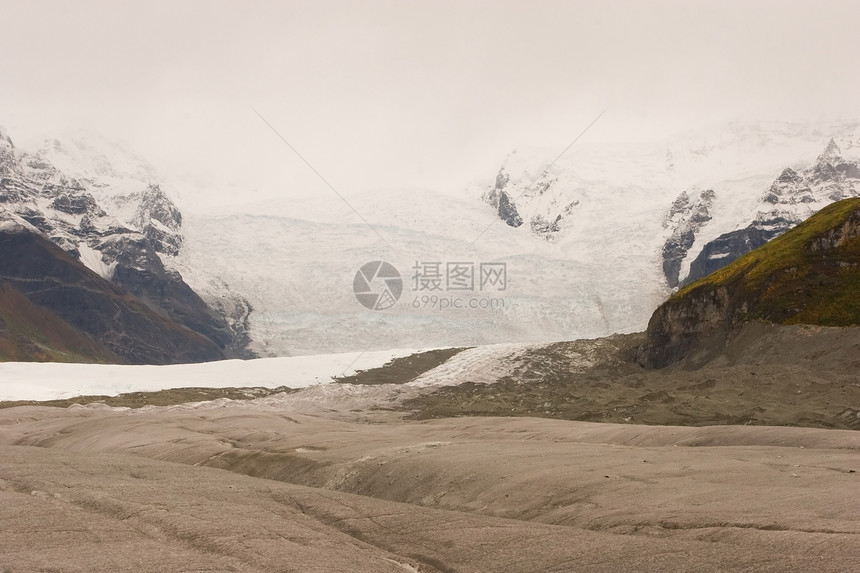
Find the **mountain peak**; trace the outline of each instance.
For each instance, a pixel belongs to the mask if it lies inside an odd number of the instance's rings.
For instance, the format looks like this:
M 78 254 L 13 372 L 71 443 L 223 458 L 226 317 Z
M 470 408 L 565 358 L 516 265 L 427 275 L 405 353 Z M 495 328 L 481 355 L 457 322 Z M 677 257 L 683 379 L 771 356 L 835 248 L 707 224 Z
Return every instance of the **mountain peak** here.
M 11 139 L 8 135 L 4 127 L 0 124 L 0 170 L 5 170 L 11 167 L 15 157 L 15 147 Z
M 827 162 L 831 163 L 837 160 L 841 159 L 841 150 L 832 137 L 828 143 L 825 149 L 818 159 L 819 162 Z

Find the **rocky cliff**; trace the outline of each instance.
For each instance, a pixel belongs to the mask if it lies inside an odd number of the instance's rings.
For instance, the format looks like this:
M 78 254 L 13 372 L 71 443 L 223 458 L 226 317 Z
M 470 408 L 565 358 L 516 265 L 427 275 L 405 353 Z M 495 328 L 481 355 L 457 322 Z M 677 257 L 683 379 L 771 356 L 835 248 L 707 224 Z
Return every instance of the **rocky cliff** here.
M 811 167 L 798 171 L 786 167 L 762 195 L 751 221 L 739 229 L 723 234 L 704 245 L 691 264 L 688 276 L 682 281 L 682 285 L 691 283 L 727 265 L 743 255 L 773 239 L 804 220 L 827 204 L 847 198 L 860 196 L 860 161 L 854 161 L 843 158 L 839 147 L 832 138 Z M 671 276 L 667 274 L 670 286 L 674 286 Z
M 695 193 L 682 192 L 672 205 L 663 222 L 663 228 L 672 229 L 672 233 L 662 248 L 663 272 L 669 286 L 674 288 L 678 286 L 681 267 L 684 259 L 695 242 L 697 232 L 712 218 L 710 213 L 715 197 L 715 192 L 711 189 Z
M 39 233 L 37 229 L 16 215 L 0 211 L 0 286 L 4 303 L 0 309 L 0 360 L 47 360 L 117 362 L 141 364 L 161 364 L 205 361 L 223 359 L 224 352 L 210 339 L 170 319 L 167 315 L 152 309 L 121 287 L 99 276 Z
M 679 362 L 701 344 L 723 345 L 741 323 L 756 320 L 785 324 L 815 324 L 827 326 L 850 326 L 860 324 L 860 198 L 842 200 L 826 207 L 799 225 L 716 272 L 681 289 L 655 311 L 648 325 L 646 344 L 639 350 L 638 361 L 645 367 L 658 368 Z
M 0 130 L 0 207 L 21 218 L 75 259 L 106 279 L 126 289 L 153 310 L 203 335 L 232 357 L 249 357 L 254 355 L 245 349 L 248 339 L 246 325 L 230 323 L 221 313 L 211 307 L 186 283 L 178 272 L 167 268 L 164 262 L 176 257 L 182 247 L 182 214 L 158 182 L 154 169 L 146 162 L 129 152 L 115 149 L 103 142 L 103 146 L 115 155 L 100 150 L 91 142 L 74 139 L 69 143 L 51 139 L 34 153 L 18 150 L 5 132 Z

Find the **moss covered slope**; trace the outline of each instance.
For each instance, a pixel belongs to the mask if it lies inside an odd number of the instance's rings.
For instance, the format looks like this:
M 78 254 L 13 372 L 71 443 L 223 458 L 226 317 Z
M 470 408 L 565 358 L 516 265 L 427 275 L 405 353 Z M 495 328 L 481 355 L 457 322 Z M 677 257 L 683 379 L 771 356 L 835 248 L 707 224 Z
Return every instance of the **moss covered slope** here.
M 655 311 L 648 326 L 648 341 L 640 353 L 640 363 L 648 367 L 661 367 L 679 361 L 702 340 L 717 333 L 730 334 L 738 324 L 752 320 L 762 320 L 783 324 L 812 324 L 828 326 L 860 326 L 860 198 L 841 201 L 828 206 L 798 226 L 714 273 L 681 289 Z

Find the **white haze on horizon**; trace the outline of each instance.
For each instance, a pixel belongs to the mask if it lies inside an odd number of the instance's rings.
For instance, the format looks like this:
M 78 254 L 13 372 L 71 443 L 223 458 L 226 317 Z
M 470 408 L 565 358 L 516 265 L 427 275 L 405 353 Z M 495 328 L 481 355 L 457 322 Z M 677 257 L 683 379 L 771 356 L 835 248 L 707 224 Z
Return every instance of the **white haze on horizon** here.
M 857 2 L 547 1 L 538 3 L 506 0 L 410 2 L 389 0 L 269 1 L 155 1 L 79 0 L 75 2 L 0 0 L 4 24 L 0 42 L 0 122 L 23 147 L 83 126 L 127 143 L 163 172 L 222 195 L 212 201 L 245 201 L 277 194 L 330 193 L 324 185 L 257 115 L 257 111 L 335 187 L 346 194 L 382 187 L 432 188 L 451 193 L 477 177 L 491 177 L 511 148 L 533 145 L 561 150 L 603 110 L 607 110 L 582 141 L 621 141 L 658 139 L 689 128 L 735 118 L 813 120 L 860 116 L 860 78 L 853 68 L 860 41 L 853 26 L 860 18 Z

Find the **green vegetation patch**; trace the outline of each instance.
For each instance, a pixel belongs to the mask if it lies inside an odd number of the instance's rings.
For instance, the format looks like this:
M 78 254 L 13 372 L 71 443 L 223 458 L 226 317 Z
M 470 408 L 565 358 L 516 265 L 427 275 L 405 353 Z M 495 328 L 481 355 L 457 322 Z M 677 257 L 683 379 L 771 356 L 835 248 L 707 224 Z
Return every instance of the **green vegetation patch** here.
M 64 362 L 105 363 L 121 363 L 121 359 L 85 334 L 69 324 L 47 309 L 31 303 L 26 297 L 6 283 L 0 283 L 0 361 L 41 361 Z
M 785 324 L 805 323 L 832 326 L 848 326 L 860 324 L 860 236 L 849 240 L 838 247 L 824 250 L 812 248 L 813 244 L 860 212 L 860 198 L 845 200 L 829 205 L 803 223 L 714 273 L 681 289 L 670 298 L 668 302 L 678 301 L 689 295 L 708 289 L 727 287 L 735 297 L 750 302 L 749 319 L 762 319 Z

